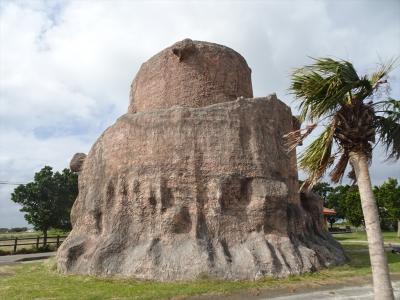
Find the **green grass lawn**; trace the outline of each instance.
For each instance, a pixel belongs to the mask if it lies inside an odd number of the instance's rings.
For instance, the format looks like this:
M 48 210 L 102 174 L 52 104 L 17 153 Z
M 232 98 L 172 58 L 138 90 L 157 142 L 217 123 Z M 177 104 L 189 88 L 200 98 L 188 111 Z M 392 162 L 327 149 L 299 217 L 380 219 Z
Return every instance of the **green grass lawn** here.
M 311 286 L 344 282 L 356 277 L 367 278 L 370 274 L 369 256 L 367 252 L 352 252 L 356 249 L 351 246 L 345 246 L 350 259 L 349 263 L 343 266 L 335 267 L 300 276 L 294 276 L 284 279 L 267 278 L 255 281 L 225 281 L 206 279 L 201 279 L 191 282 L 169 283 L 162 283 L 111 278 L 102 278 L 86 276 L 63 275 L 56 272 L 54 260 L 43 263 L 38 262 L 26 264 L 0 267 L 0 299 L 83 299 L 181 299 L 185 296 L 205 294 L 221 294 L 230 293 L 240 290 L 247 289 L 251 292 L 258 289 L 278 288 L 294 289 L 298 287 L 307 285 Z M 395 273 L 400 275 L 400 256 L 388 253 L 391 272 Z M 361 249 L 366 246 L 355 245 L 357 250 Z
M 354 233 L 333 234 L 334 238 L 339 241 L 343 244 L 350 243 L 355 241 L 359 242 L 362 241 L 367 242 L 366 232 L 353 232 Z M 385 243 L 400 243 L 400 238 L 398 237 L 397 236 L 397 232 L 384 232 L 383 234 Z

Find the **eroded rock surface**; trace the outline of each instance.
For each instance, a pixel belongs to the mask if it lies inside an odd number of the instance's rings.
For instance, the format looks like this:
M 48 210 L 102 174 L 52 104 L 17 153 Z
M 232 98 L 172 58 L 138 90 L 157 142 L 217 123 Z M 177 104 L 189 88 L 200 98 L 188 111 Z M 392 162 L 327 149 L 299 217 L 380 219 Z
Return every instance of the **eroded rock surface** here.
M 204 275 L 228 279 L 255 279 L 266 275 L 283 276 L 307 272 L 344 261 L 345 257 L 341 248 L 322 227 L 322 203 L 312 194 L 299 195 L 295 152 L 287 153 L 282 136 L 294 129 L 290 108 L 272 95 L 266 98 L 240 99 L 208 105 L 192 105 L 191 98 L 182 106 L 135 113 L 129 112 L 118 119 L 116 123 L 105 131 L 92 148 L 84 161 L 79 178 L 79 195 L 72 209 L 73 230 L 57 252 L 58 268 L 67 273 L 102 275 L 117 275 L 165 281 L 194 279 Z M 175 59 L 185 61 L 187 52 L 183 51 Z
M 200 107 L 222 102 L 233 100 L 239 97 L 252 98 L 251 71 L 245 60 L 240 54 L 229 48 L 224 46 L 206 42 L 193 41 L 186 39 L 167 48 L 154 56 L 142 65 L 131 86 L 129 112 L 142 112 L 168 108 L 176 105 L 188 107 Z
M 73 157 L 70 162 L 70 169 L 74 172 L 78 173 L 81 171 L 82 167 L 83 164 L 86 158 L 86 154 L 84 153 L 76 153 Z

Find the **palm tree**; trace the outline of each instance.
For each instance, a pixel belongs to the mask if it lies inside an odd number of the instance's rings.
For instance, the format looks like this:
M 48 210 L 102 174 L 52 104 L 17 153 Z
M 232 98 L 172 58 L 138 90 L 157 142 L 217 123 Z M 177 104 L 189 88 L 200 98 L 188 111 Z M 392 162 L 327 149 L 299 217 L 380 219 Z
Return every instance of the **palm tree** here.
M 369 76 L 359 76 L 351 63 L 347 61 L 328 58 L 314 59 L 313 64 L 294 70 L 292 76 L 290 90 L 299 102 L 300 116 L 300 121 L 307 122 L 305 128 L 290 133 L 286 135 L 288 146 L 290 150 L 300 144 L 312 131 L 321 126 L 324 131 L 299 155 L 299 167 L 306 171 L 309 176 L 302 188 L 311 188 L 329 169 L 331 178 L 334 183 L 341 181 L 348 165 L 352 166 L 349 175 L 358 185 L 361 199 L 367 234 L 373 278 L 375 299 L 394 299 L 380 225 L 378 211 L 373 192 L 368 168 L 372 158 L 372 151 L 377 143 L 383 144 L 388 158 L 396 160 L 400 158 L 400 102 L 391 98 L 380 101 L 374 99 L 383 99 L 381 91 L 384 86 L 388 87 L 387 77 L 394 65 L 394 60 L 380 66 L 377 71 Z

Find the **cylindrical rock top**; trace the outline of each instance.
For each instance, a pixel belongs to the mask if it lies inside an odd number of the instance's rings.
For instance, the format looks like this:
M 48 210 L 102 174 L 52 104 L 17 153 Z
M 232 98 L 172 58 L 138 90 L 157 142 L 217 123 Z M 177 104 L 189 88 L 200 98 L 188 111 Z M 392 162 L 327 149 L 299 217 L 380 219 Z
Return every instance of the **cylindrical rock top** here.
M 152 111 L 176 106 L 193 107 L 201 107 L 237 99 L 239 97 L 252 98 L 251 70 L 242 56 L 230 48 L 221 45 L 205 42 L 186 39 L 165 49 L 151 58 L 147 62 L 143 63 L 131 86 L 129 113 Z

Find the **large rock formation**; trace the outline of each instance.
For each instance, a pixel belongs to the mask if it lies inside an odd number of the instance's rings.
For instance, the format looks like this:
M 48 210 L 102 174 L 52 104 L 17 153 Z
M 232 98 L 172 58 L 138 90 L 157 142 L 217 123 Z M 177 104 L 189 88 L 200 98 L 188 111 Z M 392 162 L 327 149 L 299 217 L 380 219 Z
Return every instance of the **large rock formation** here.
M 92 148 L 84 161 L 79 178 L 79 194 L 71 214 L 73 230 L 57 252 L 58 269 L 70 273 L 105 275 L 112 274 L 165 281 L 193 279 L 204 274 L 225 279 L 252 279 L 267 275 L 282 276 L 307 272 L 345 261 L 343 251 L 322 226 L 322 203 L 312 194 L 299 195 L 295 152 L 287 153 L 282 136 L 292 130 L 293 121 L 290 109 L 273 95 L 263 98 L 231 100 L 239 96 L 251 96 L 250 70 L 242 57 L 231 49 L 209 43 L 186 40 L 161 52 L 143 65 L 133 83 L 129 112 L 118 119 L 116 123 L 105 131 Z

